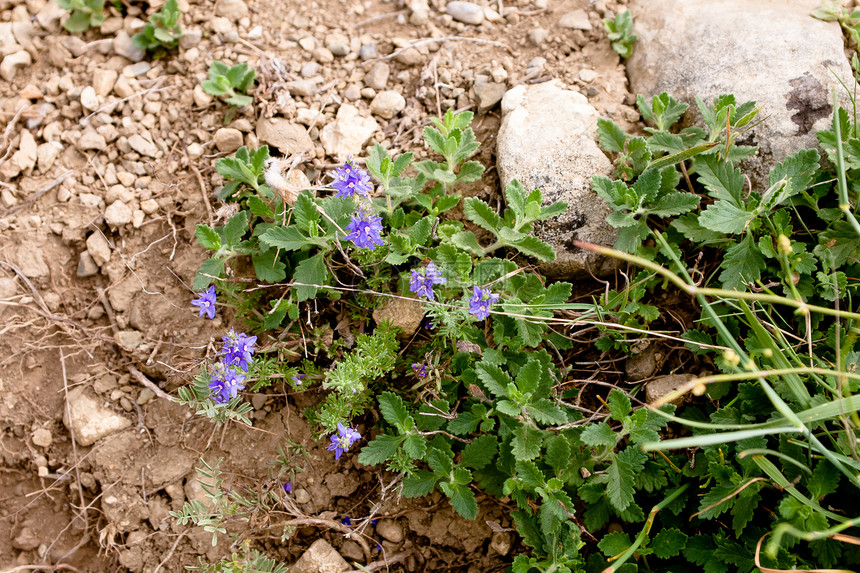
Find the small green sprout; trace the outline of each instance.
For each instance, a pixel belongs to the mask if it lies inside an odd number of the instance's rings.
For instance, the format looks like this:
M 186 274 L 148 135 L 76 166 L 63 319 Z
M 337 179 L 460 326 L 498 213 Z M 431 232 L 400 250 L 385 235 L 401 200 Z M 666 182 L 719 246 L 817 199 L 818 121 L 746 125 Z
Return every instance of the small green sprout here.
M 168 51 L 176 48 L 183 33 L 179 20 L 181 16 L 177 0 L 167 0 L 161 10 L 151 15 L 142 32 L 135 35 L 132 39 L 135 46 L 152 54 L 155 59 L 163 58 Z
M 633 52 L 633 46 L 638 37 L 633 34 L 633 18 L 630 10 L 626 10 L 617 14 L 614 19 L 608 18 L 604 19 L 604 25 L 609 39 L 612 43 L 612 48 L 623 58 L 629 58 Z
M 57 0 L 58 5 L 62 8 L 71 12 L 70 17 L 65 21 L 64 25 L 65 29 L 71 33 L 82 33 L 91 27 L 99 27 L 105 19 L 103 12 L 105 0 Z
M 255 70 L 248 68 L 248 64 L 244 62 L 228 68 L 222 61 L 213 61 L 209 69 L 209 78 L 201 83 L 202 88 L 207 94 L 221 98 L 232 106 L 243 107 L 253 103 L 253 98 L 245 93 L 255 80 L 256 76 Z

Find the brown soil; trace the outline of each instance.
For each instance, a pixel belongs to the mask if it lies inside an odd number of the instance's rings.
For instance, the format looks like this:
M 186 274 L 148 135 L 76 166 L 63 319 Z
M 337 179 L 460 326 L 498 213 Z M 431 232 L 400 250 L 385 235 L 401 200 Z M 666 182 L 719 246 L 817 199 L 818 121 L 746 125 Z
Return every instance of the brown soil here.
M 448 107 L 475 107 L 472 86 L 476 75 L 506 72 L 508 86 L 557 78 L 588 95 L 599 112 L 625 126 L 635 119 L 622 65 L 606 39 L 600 20 L 626 2 L 591 0 L 491 2 L 507 14 L 500 22 L 474 27 L 451 21 L 441 0 L 430 1 L 429 24 L 413 25 L 407 5 L 379 0 L 319 0 L 309 3 L 250 0 L 248 21 L 228 26 L 241 40 L 213 33 L 214 2 L 193 0 L 185 5 L 184 28 L 203 31 L 201 42 L 161 60 L 132 83 L 134 97 L 92 117 L 81 105 L 81 91 L 92 84 L 96 70 L 122 70 L 130 63 L 110 49 L 113 35 L 92 30 L 80 37 L 36 25 L 29 50 L 34 64 L 19 69 L 11 82 L 0 81 L 0 158 L 14 155 L 27 129 L 39 144 L 57 140 L 64 147 L 52 167 L 40 164 L 12 176 L 0 176 L 0 317 L 0 567 L 11 570 L 152 571 L 182 571 L 200 555 L 213 563 L 231 551 L 225 540 L 213 549 L 208 533 L 178 524 L 167 514 L 200 493 L 192 470 L 201 457 L 213 464 L 220 457 L 229 487 L 280 487 L 269 464 L 289 441 L 308 448 L 294 485 L 306 490 L 312 500 L 301 508 L 306 516 L 338 522 L 346 515 L 357 521 L 376 508 L 376 517 L 394 517 L 406 532 L 405 541 L 393 544 L 366 528 L 374 558 L 376 540 L 389 557 L 414 547 L 418 551 L 392 570 L 501 571 L 516 552 L 507 505 L 487 498 L 475 523 L 457 517 L 441 494 L 411 502 L 380 493 L 393 476 L 361 466 L 351 454 L 335 463 L 322 440 L 314 439 L 300 412 L 320 398 L 317 393 L 293 394 L 278 386 L 254 401 L 254 429 L 232 423 L 222 431 L 183 407 L 153 396 L 131 372 L 134 368 L 169 393 L 188 383 L 226 328 L 235 323 L 228 308 L 213 321 L 199 320 L 190 305 L 192 278 L 206 254 L 194 239 L 195 224 L 222 219 L 212 191 L 222 183 L 213 166 L 220 154 L 211 142 L 227 108 L 222 104 L 197 105 L 193 93 L 212 61 L 249 61 L 263 79 L 254 104 L 232 122 L 256 148 L 253 126 L 259 118 L 276 114 L 293 120 L 300 106 L 324 111 L 317 125 L 307 129 L 316 149 L 303 168 L 313 184 L 324 184 L 336 158 L 327 157 L 318 139 L 319 127 L 331 120 L 346 92 L 370 66 L 351 56 L 319 64 L 322 92 L 291 98 L 276 83 L 294 77 L 314 57 L 297 43 L 308 35 L 324 46 L 328 33 L 343 32 L 352 42 L 377 44 L 379 58 L 396 50 L 394 40 L 434 37 L 481 38 L 484 44 L 456 39 L 421 46 L 416 66 L 392 60 L 388 87 L 406 97 L 406 109 L 389 121 L 378 117 L 381 129 L 373 139 L 392 149 L 427 155 L 420 138 L 428 117 Z M 68 392 L 82 387 L 103 406 L 128 418 L 132 425 L 89 446 L 74 443 L 63 419 Z M 303 524 L 292 538 L 281 543 L 282 528 L 271 527 L 269 537 L 251 539 L 251 545 L 288 564 L 317 539 L 324 536 L 348 559 L 363 560 L 359 546 L 331 527 Z M 110 258 L 95 275 L 79 277 L 79 262 L 91 235 L 104 236 L 111 248 Z M 494 139 L 500 122 L 498 104 L 474 121 L 486 166 L 494 163 Z M 29 20 L 43 8 L 46 0 L 0 0 L 0 22 Z M 105 222 L 105 209 L 118 197 L 145 217 L 113 228 Z M 115 134 L 101 150 L 78 151 L 80 133 L 112 124 Z M 560 28 L 560 16 L 577 9 L 587 10 L 592 31 Z M 158 150 L 154 158 L 129 148 L 128 137 L 148 132 Z M 473 193 L 498 194 L 492 168 Z M 548 60 L 542 70 L 526 75 L 527 66 L 536 56 Z M 261 24 L 263 36 L 247 41 L 249 30 Z M 532 41 L 538 27 L 547 33 L 540 46 Z M 366 113 L 370 99 L 351 102 Z M 114 89 L 103 103 L 120 99 Z M 188 153 L 202 144 L 203 156 Z

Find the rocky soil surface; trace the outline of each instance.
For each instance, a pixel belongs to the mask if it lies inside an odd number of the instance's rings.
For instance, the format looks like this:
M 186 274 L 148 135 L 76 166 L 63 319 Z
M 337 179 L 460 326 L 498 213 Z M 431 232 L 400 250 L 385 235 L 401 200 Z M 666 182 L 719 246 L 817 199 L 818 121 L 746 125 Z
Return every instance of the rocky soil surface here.
M 399 556 L 391 571 L 501 571 L 519 548 L 506 504 L 486 500 L 475 523 L 458 517 L 441 494 L 407 503 L 386 490 L 392 477 L 359 465 L 351 454 L 336 463 L 300 416 L 319 396 L 276 388 L 252 398 L 255 427 L 220 430 L 164 397 L 189 382 L 231 319 L 200 322 L 190 305 L 192 277 L 205 256 L 193 237 L 196 223 L 220 223 L 229 215 L 215 199 L 223 180 L 214 168 L 215 159 L 264 144 L 296 165 L 292 183 L 303 188 L 325 187 L 329 171 L 349 154 L 360 158 L 372 143 L 426 157 L 420 133 L 430 117 L 451 108 L 475 110 L 481 162 L 496 167 L 466 191 L 498 205 L 500 185 L 515 177 L 575 207 L 538 231 L 563 252 L 548 274 L 580 277 L 612 270 L 572 248 L 575 237 L 612 244 L 604 208 L 587 187 L 592 175 L 609 171 L 610 161 L 595 144 L 596 118 L 608 117 L 629 131 L 642 131 L 634 95 L 667 91 L 686 101 L 728 92 L 763 103 L 768 120 L 747 137 L 763 148 L 762 169 L 809 141 L 831 114 L 831 87 L 852 78 L 839 26 L 808 17 L 816 2 L 630 0 L 640 39 L 632 58 L 623 63 L 608 42 L 601 20 L 627 8 L 627 0 L 520 0 L 483 2 L 318 0 L 308 3 L 268 0 L 180 0 L 185 33 L 176 52 L 152 62 L 130 40 L 162 2 L 127 4 L 123 15 L 111 6 L 102 27 L 74 36 L 62 29 L 67 13 L 51 0 L 0 1 L 0 371 L 0 567 L 65 564 L 83 571 L 182 571 L 200 555 L 212 562 L 230 553 L 223 543 L 213 549 L 208 533 L 177 525 L 167 512 L 203 495 L 193 469 L 201 457 L 212 462 L 223 456 L 227 481 L 250 478 L 267 485 L 269 466 L 287 440 L 305 446 L 309 457 L 291 495 L 307 521 L 286 544 L 277 533 L 254 544 L 299 571 L 342 571 L 368 559 L 362 546 L 335 528 L 318 525 L 376 513 L 371 559 Z M 253 102 L 225 125 L 226 107 L 199 86 L 213 60 L 248 63 L 259 73 Z M 657 359 L 636 370 L 640 380 L 661 374 Z

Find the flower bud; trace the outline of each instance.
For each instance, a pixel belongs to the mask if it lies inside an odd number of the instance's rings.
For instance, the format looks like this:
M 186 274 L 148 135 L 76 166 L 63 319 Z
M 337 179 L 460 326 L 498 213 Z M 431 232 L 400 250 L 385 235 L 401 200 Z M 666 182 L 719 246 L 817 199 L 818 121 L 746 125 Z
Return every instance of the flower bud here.
M 792 254 L 793 250 L 790 239 L 786 236 L 782 234 L 780 234 L 777 239 L 777 247 L 780 253 L 788 255 L 788 254 Z
M 732 349 L 727 349 L 723 354 L 723 358 L 727 364 L 733 367 L 737 367 L 740 362 L 740 356 Z

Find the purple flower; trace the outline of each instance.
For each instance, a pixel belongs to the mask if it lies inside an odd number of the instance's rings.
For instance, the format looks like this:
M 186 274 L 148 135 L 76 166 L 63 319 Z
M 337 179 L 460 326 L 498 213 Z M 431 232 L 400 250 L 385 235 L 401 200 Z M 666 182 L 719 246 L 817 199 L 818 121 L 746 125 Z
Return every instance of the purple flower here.
M 256 335 L 250 337 L 242 333 L 238 333 L 232 328 L 226 336 L 222 338 L 224 345 L 222 349 L 223 356 L 223 362 L 227 365 L 238 365 L 243 371 L 247 372 L 254 353 L 256 349 L 253 347 L 257 339 Z
M 347 526 L 352 526 L 352 524 L 351 520 L 349 516 L 345 516 L 341 521 L 341 523 Z
M 283 486 L 283 488 L 284 492 L 288 494 L 292 492 L 293 488 L 292 482 L 288 480 Z
M 221 363 L 217 363 L 213 365 L 208 386 L 214 393 L 213 399 L 218 404 L 223 404 L 228 402 L 237 396 L 238 391 L 245 388 L 244 384 L 245 378 L 244 373 L 238 371 L 235 367 Z
M 418 378 L 426 378 L 426 366 L 427 365 L 423 364 L 416 363 L 411 365 L 416 374 Z
M 352 232 L 345 236 L 346 240 L 351 241 L 358 247 L 373 250 L 378 246 L 383 244 L 381 236 L 383 229 L 380 216 L 375 216 L 371 213 L 369 204 L 360 205 L 346 228 Z
M 305 376 L 305 374 L 298 374 L 289 378 L 295 383 L 293 384 L 298 385 L 296 386 L 302 385 L 302 380 Z
M 348 450 L 353 443 L 361 438 L 361 436 L 354 428 L 346 427 L 341 423 L 337 423 L 337 434 L 331 436 L 331 444 L 326 448 L 330 451 L 334 451 L 336 461 L 342 455 L 344 451 Z
M 332 187 L 337 190 L 337 197 L 351 197 L 356 194 L 366 197 L 372 189 L 369 180 L 369 174 L 363 169 L 352 164 L 353 160 L 350 156 L 343 165 L 335 171 Z
M 498 301 L 500 295 L 491 293 L 490 291 L 474 286 L 473 289 L 473 295 L 469 300 L 469 314 L 476 316 L 479 320 L 483 320 L 489 316 L 489 309 L 490 305 Z
M 199 291 L 200 298 L 196 299 L 191 302 L 192 305 L 200 307 L 199 318 L 207 315 L 209 319 L 214 319 L 216 310 L 215 308 L 216 300 L 216 294 L 214 285 L 210 285 L 207 291 Z
M 411 274 L 409 288 L 411 292 L 416 293 L 418 296 L 427 298 L 429 300 L 434 300 L 434 295 L 433 286 L 446 283 L 446 279 L 442 277 L 442 273 L 431 260 L 423 269 L 412 269 Z

